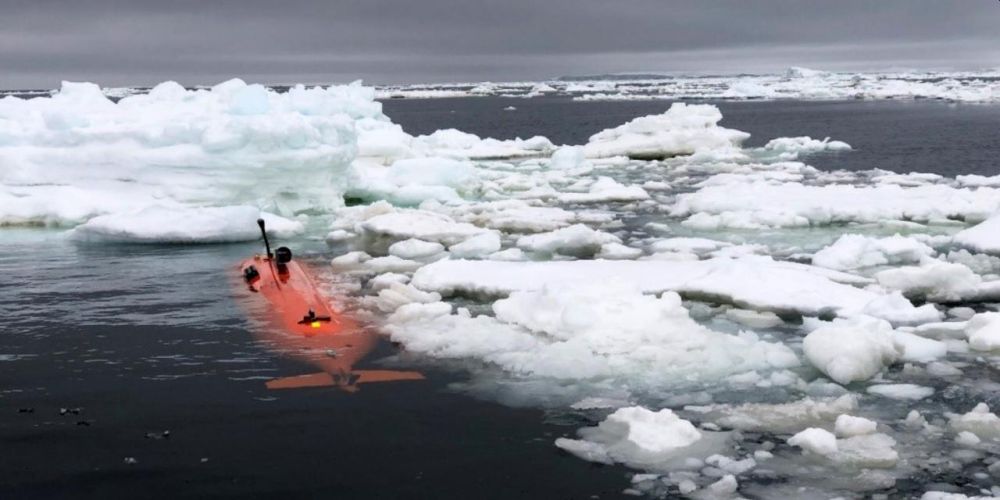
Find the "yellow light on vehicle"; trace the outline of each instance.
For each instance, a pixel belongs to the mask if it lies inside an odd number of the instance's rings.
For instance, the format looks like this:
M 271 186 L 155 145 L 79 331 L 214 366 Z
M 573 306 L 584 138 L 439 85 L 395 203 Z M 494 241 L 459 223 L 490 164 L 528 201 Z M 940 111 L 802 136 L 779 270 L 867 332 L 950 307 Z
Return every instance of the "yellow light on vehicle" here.
M 311 323 L 311 327 L 314 328 L 320 328 L 321 324 L 322 323 L 318 321 L 314 321 Z

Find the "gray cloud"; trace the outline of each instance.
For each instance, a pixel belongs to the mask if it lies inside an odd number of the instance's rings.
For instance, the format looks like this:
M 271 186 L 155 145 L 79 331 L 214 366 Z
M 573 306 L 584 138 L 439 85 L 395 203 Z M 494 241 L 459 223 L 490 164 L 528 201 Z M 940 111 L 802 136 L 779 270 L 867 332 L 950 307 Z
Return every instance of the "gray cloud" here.
M 55 87 L 61 79 L 96 81 L 104 85 L 138 85 L 173 79 L 189 84 L 211 83 L 234 76 L 271 83 L 344 81 L 361 78 L 373 83 L 440 81 L 541 79 L 567 74 L 632 71 L 725 72 L 777 70 L 792 65 L 811 65 L 826 69 L 870 69 L 894 66 L 953 69 L 1000 66 L 1000 2 L 989 0 L 693 0 L 679 1 L 657 0 L 332 0 L 328 1 L 218 0 L 207 1 L 125 0 L 4 0 L 0 14 L 0 88 Z

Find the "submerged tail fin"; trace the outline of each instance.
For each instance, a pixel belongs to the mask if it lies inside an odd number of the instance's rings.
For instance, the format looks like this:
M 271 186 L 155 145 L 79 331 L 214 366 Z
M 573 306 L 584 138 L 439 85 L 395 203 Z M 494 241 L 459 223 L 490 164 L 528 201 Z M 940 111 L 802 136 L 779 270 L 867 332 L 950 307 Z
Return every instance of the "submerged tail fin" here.
M 420 372 L 408 371 L 378 370 L 356 370 L 351 372 L 358 377 L 355 383 L 364 383 L 387 382 L 400 381 L 419 380 L 423 380 L 424 376 Z
M 410 371 L 376 370 L 355 370 L 344 376 L 334 376 L 325 372 L 274 379 L 266 382 L 266 387 L 271 390 L 335 386 L 350 391 L 356 390 L 356 385 L 366 383 L 387 382 L 417 380 L 424 380 L 423 375 L 418 372 Z

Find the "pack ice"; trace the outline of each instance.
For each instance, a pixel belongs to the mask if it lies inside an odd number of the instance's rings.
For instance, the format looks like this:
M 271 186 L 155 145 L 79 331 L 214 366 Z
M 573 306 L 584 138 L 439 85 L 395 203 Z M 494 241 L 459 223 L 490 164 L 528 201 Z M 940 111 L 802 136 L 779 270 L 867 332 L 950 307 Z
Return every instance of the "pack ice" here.
M 755 74 L 697 76 L 661 75 L 655 78 L 639 78 L 626 74 L 598 79 L 575 79 L 568 81 L 485 83 L 386 86 L 379 89 L 379 96 L 397 98 L 443 98 L 493 95 L 528 98 L 546 95 L 567 95 L 576 100 L 593 101 L 611 100 L 706 99 L 733 100 L 764 99 L 768 100 L 789 99 L 807 100 L 902 99 L 934 99 L 958 102 L 996 102 L 1000 97 L 1000 86 L 996 85 L 997 70 L 963 71 L 903 71 L 837 72 L 798 67 L 792 67 L 782 72 Z
M 996 385 L 988 380 L 1000 346 L 1000 260 L 995 239 L 1000 184 L 987 177 L 952 179 L 935 174 L 820 170 L 807 165 L 811 154 L 852 154 L 845 142 L 805 137 L 774 138 L 760 148 L 743 148 L 747 133 L 720 127 L 721 114 L 715 106 L 682 104 L 595 134 L 583 145 L 557 145 L 542 137 L 498 141 L 451 129 L 414 137 L 383 115 L 372 89 L 361 86 L 295 87 L 284 93 L 234 80 L 208 89 L 188 90 L 169 82 L 112 103 L 94 85 L 66 83 L 53 97 L 0 99 L 0 223 L 72 226 L 71 237 L 87 242 L 222 242 L 257 238 L 253 220 L 261 216 L 283 238 L 327 239 L 339 284 L 403 351 L 402 359 L 467 372 L 469 379 L 452 387 L 511 404 L 534 405 L 592 425 L 554 438 L 554 445 L 586 460 L 624 464 L 640 472 L 623 488 L 656 496 L 851 497 L 875 494 L 916 496 L 927 482 L 957 482 L 953 489 L 973 494 L 989 491 L 996 467 L 995 416 L 983 402 L 992 403 Z M 844 82 L 836 75 L 803 71 L 757 82 L 765 93 L 794 88 L 803 95 L 821 95 L 817 82 Z M 612 83 L 538 87 L 537 93 L 614 91 Z M 866 95 L 893 82 L 863 79 L 853 89 Z M 731 83 L 725 92 L 755 94 L 748 81 Z M 482 94 L 510 91 L 497 83 L 475 91 Z M 949 92 L 969 92 L 968 81 Z

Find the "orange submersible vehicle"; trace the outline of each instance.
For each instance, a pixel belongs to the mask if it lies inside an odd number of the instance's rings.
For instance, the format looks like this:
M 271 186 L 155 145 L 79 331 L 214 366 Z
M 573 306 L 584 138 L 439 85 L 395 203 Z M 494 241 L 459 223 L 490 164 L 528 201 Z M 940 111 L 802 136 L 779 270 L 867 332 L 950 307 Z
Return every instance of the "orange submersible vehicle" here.
M 242 262 L 239 267 L 243 280 L 253 295 L 249 300 L 258 301 L 253 309 L 260 309 L 266 321 L 257 332 L 258 337 L 274 349 L 319 369 L 318 373 L 274 379 L 265 383 L 269 389 L 280 389 L 333 386 L 353 393 L 361 383 L 424 379 L 420 373 L 409 371 L 375 370 L 356 370 L 352 367 L 375 348 L 378 342 L 377 333 L 363 326 L 349 315 L 336 312 L 331 306 L 330 299 L 320 292 L 305 267 L 292 260 L 292 251 L 286 247 L 279 247 L 272 254 L 263 219 L 257 219 L 265 242 L 266 255 L 257 255 Z

